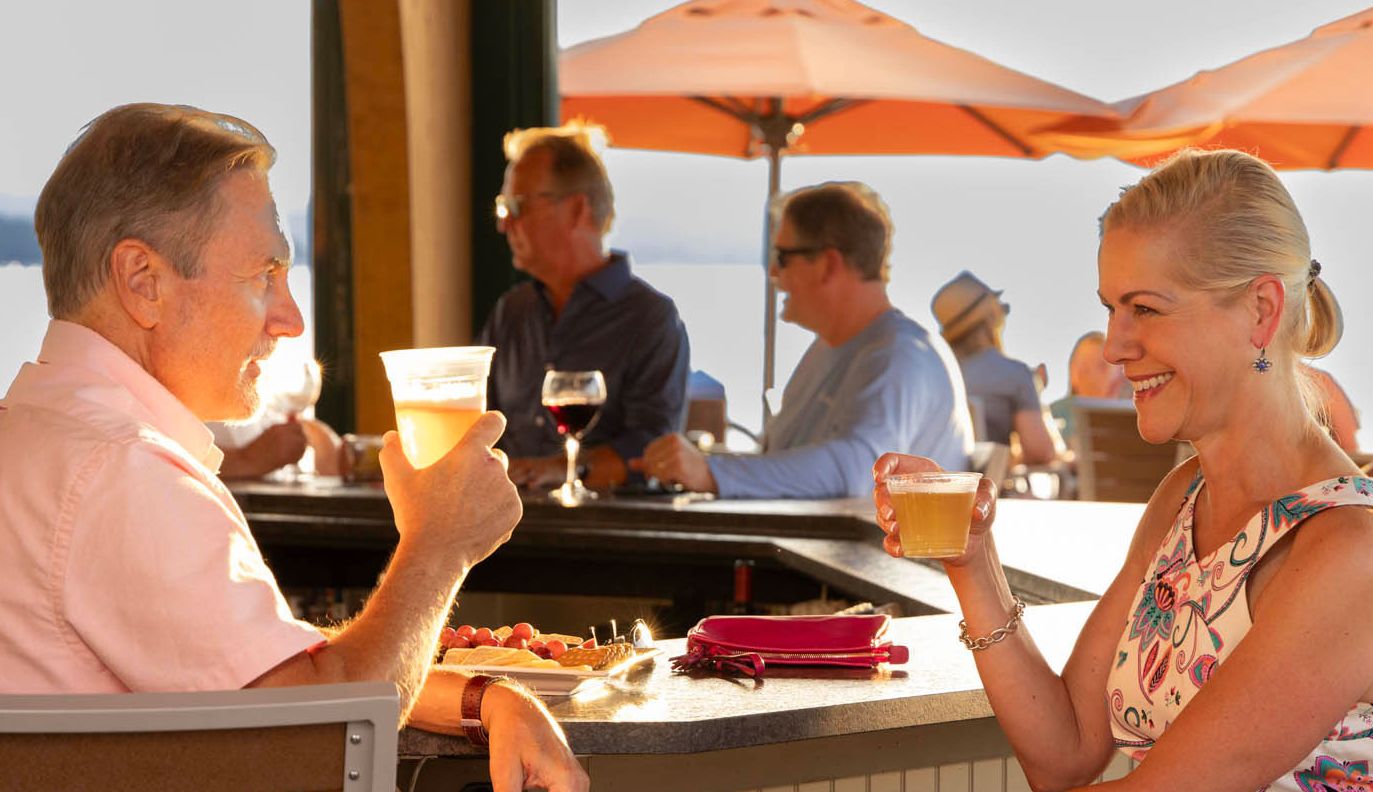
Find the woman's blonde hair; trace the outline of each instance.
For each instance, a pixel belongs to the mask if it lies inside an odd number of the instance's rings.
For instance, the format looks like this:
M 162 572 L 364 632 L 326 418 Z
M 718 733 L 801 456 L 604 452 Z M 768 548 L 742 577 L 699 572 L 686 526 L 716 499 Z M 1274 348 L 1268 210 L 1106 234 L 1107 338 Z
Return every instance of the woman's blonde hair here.
M 1330 352 L 1342 336 L 1343 326 L 1339 305 L 1326 283 L 1318 275 L 1320 266 L 1311 259 L 1308 231 L 1292 199 L 1272 168 L 1260 159 L 1236 150 L 1184 150 L 1171 157 L 1137 184 L 1124 190 L 1101 219 L 1101 235 L 1117 228 L 1156 229 L 1167 226 L 1180 232 L 1187 240 L 1185 259 L 1175 275 L 1187 287 L 1237 296 L 1258 276 L 1272 274 L 1284 283 L 1288 306 L 1273 345 L 1304 357 L 1320 357 Z

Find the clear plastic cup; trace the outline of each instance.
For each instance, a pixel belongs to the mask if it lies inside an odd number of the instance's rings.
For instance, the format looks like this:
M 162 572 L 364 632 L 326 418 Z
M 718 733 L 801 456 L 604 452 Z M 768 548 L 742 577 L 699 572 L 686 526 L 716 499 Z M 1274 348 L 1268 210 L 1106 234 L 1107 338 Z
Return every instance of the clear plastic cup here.
M 966 551 L 972 511 L 981 474 L 964 472 L 926 472 L 887 476 L 886 482 L 895 514 L 904 556 L 910 558 L 934 558 L 957 557 Z
M 412 465 L 418 468 L 430 466 L 454 447 L 486 409 L 487 380 L 494 347 L 445 347 L 388 351 L 380 353 L 390 382 L 402 446 Z

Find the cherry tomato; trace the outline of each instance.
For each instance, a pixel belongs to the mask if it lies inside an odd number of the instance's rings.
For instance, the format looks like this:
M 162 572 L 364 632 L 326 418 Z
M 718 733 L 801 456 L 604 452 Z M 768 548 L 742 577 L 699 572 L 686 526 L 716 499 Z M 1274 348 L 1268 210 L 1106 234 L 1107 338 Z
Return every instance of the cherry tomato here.
M 474 643 L 482 642 L 493 639 L 493 633 L 490 628 L 482 627 L 483 628 L 476 629 L 472 635 L 468 636 Z
M 528 650 L 535 651 L 546 647 L 546 642 L 542 640 L 530 640 L 528 643 Z
M 516 623 L 512 629 L 512 636 L 516 636 L 528 640 L 532 639 L 536 632 L 532 625 L 526 622 Z
M 446 648 L 451 647 L 453 638 L 457 637 L 457 633 L 453 628 L 446 626 L 442 628 L 439 638 L 440 645 Z
M 512 634 L 503 642 L 503 646 L 507 648 L 522 649 L 528 649 L 528 643 L 526 639 L 518 637 Z
M 589 638 L 581 644 L 581 648 L 597 648 L 597 644 L 595 638 Z
M 447 648 L 457 648 L 462 649 L 471 648 L 471 643 L 468 638 L 460 635 L 455 635 L 451 641 L 447 646 Z
M 567 646 L 563 641 L 556 639 L 547 642 L 545 646 L 547 652 L 550 659 L 556 660 L 567 651 Z
M 457 634 L 470 639 L 476 631 L 476 628 L 468 624 L 463 624 L 456 629 Z

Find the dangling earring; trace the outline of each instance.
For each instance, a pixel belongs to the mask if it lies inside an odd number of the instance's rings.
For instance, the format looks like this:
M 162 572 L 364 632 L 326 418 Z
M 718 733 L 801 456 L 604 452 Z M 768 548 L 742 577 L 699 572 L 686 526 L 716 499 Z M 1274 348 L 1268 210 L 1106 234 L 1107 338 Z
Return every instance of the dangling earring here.
M 1252 366 L 1255 371 L 1260 374 L 1265 373 L 1272 367 L 1271 361 L 1266 358 L 1266 347 L 1261 349 L 1259 357 L 1253 361 Z

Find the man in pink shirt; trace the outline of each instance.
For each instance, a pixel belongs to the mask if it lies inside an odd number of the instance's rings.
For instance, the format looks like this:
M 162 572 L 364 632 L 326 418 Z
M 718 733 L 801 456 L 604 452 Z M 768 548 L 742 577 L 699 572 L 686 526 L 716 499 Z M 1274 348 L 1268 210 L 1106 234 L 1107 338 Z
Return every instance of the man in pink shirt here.
M 430 663 L 438 634 L 466 572 L 506 540 L 522 514 L 518 497 L 491 448 L 505 427 L 500 414 L 485 415 L 454 450 L 433 466 L 415 471 L 390 433 L 381 459 L 400 538 L 383 581 L 356 620 L 328 634 L 293 618 L 237 506 L 216 475 L 222 458 L 203 422 L 247 418 L 256 406 L 255 378 L 278 338 L 302 333 L 302 317 L 285 283 L 290 253 L 266 179 L 276 153 L 257 130 L 239 119 L 184 107 L 143 104 L 114 108 L 91 123 L 64 156 L 41 194 L 35 216 L 52 321 L 36 364 L 25 364 L 0 405 L 0 656 L 0 692 L 17 693 L 224 689 L 386 679 L 398 685 L 404 719 L 426 728 L 461 734 L 460 703 L 468 692 L 489 736 L 495 789 L 585 790 L 588 783 L 558 727 L 537 699 L 512 684 L 468 677 Z

